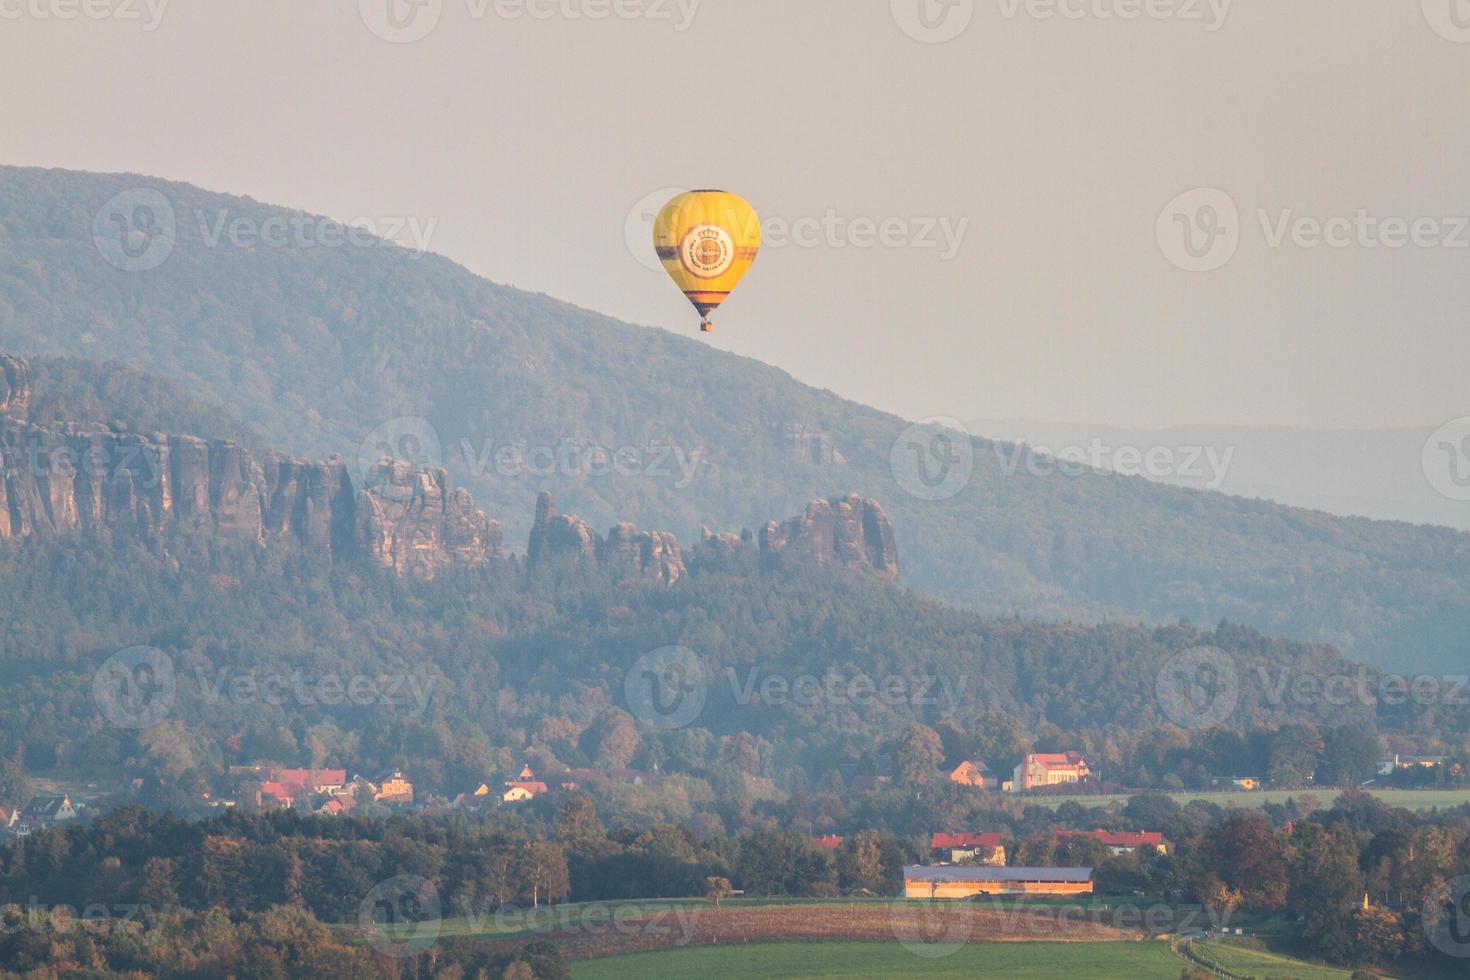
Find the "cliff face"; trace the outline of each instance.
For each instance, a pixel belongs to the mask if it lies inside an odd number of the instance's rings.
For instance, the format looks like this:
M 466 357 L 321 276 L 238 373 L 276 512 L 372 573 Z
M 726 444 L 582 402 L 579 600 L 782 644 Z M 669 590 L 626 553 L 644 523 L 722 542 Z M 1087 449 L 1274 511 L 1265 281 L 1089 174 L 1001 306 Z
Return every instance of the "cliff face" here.
M 337 559 L 359 558 L 396 572 L 430 578 L 443 568 L 480 566 L 502 557 L 500 528 L 477 509 L 466 490 L 448 488 L 445 471 L 414 472 L 405 464 L 385 461 L 373 469 L 360 493 L 354 491 L 346 463 L 336 457 L 317 463 L 273 454 L 258 461 L 240 445 L 188 436 L 124 432 L 99 424 L 36 425 L 22 417 L 30 395 L 28 365 L 20 359 L 0 354 L 0 539 L 82 533 L 109 539 L 122 534 L 154 545 L 178 527 L 202 527 L 227 539 L 265 544 L 289 538 Z
M 558 515 L 552 494 L 543 492 L 538 498 L 536 515 L 526 555 L 532 568 L 567 562 L 602 568 L 627 579 L 654 581 L 669 586 L 684 575 L 686 570 L 681 550 L 675 535 L 665 532 L 641 531 L 631 524 L 620 524 L 611 529 L 604 540 L 584 521 L 574 515 Z
M 761 532 L 759 547 L 763 565 L 769 568 L 782 568 L 805 564 L 842 567 L 871 573 L 885 581 L 898 582 L 899 568 L 892 526 L 878 502 L 852 494 L 846 497 L 811 501 L 803 514 L 783 523 L 769 522 Z
M 17 417 L 24 417 L 28 408 L 31 390 L 30 370 L 27 362 L 22 359 L 0 353 L 0 415 L 11 415 Z
M 429 580 L 444 570 L 481 567 L 503 558 L 503 529 L 477 508 L 467 490 L 450 487 L 445 469 L 421 470 L 388 458 L 372 467 L 357 491 L 341 457 L 315 462 L 273 454 L 258 461 L 236 442 L 204 440 L 186 435 L 142 434 L 99 424 L 37 425 L 24 418 L 31 394 L 29 368 L 24 360 L 0 353 L 0 539 L 83 533 L 103 538 L 130 537 L 155 546 L 180 527 L 202 527 L 226 539 L 266 545 L 278 540 L 294 540 L 319 553 Z M 702 531 L 699 556 L 712 561 L 739 559 L 744 568 L 780 568 L 813 565 L 859 569 L 896 582 L 899 574 L 893 531 L 879 503 L 856 496 L 812 501 L 801 516 L 766 526 L 758 537 Z M 527 557 L 531 568 L 568 562 L 606 571 L 620 579 L 672 585 L 686 574 L 685 560 L 675 535 L 619 523 L 603 538 L 579 517 L 559 514 L 550 493 L 539 496 Z M 788 442 L 815 462 L 830 457 L 820 435 L 792 429 Z
M 372 565 L 430 580 L 442 569 L 480 567 L 502 557 L 503 531 L 498 523 L 487 520 L 464 488 L 449 489 L 445 469 L 420 471 L 401 461 L 383 460 L 368 473 L 363 488 L 356 497 L 354 538 L 363 557 Z

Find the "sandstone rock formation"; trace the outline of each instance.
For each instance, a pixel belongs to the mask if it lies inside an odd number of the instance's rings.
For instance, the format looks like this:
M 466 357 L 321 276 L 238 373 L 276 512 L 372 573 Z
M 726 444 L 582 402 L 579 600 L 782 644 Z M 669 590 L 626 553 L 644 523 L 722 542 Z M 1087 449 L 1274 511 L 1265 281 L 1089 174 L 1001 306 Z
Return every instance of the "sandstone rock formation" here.
M 9 415 L 17 417 L 24 417 L 28 408 L 31 389 L 30 369 L 28 363 L 22 359 L 0 353 L 0 415 Z
M 22 360 L 0 354 L 0 539 L 80 533 L 113 539 L 121 534 L 156 546 L 169 532 L 186 527 L 204 528 L 226 539 L 264 544 L 291 538 L 315 551 L 339 559 L 359 558 L 401 574 L 431 577 L 441 569 L 480 566 L 502 557 L 500 528 L 477 509 L 466 490 L 448 488 L 445 471 L 413 472 L 407 464 L 385 461 L 373 470 L 360 493 L 354 491 L 346 465 L 338 456 L 318 463 L 273 454 L 259 461 L 235 442 L 202 440 L 191 436 L 135 433 L 100 424 L 36 425 L 19 417 L 30 395 L 28 365 Z
M 552 494 L 543 491 L 538 497 L 536 515 L 528 547 L 527 558 L 532 569 L 568 562 L 609 570 L 621 578 L 652 581 L 670 586 L 686 573 L 684 561 L 676 536 L 667 532 L 641 531 L 631 524 L 620 524 L 611 529 L 604 540 L 580 517 L 558 514 Z
M 378 567 L 391 569 L 398 574 L 431 580 L 440 570 L 483 566 L 502 557 L 503 532 L 499 524 L 488 520 L 464 488 L 449 488 L 445 469 L 416 470 L 406 462 L 385 459 L 370 470 L 356 501 L 356 541 L 364 559 Z
M 0 353 L 0 539 L 80 533 L 112 539 L 122 535 L 153 545 L 165 544 L 168 533 L 186 527 L 206 529 L 226 539 L 266 545 L 291 539 L 318 553 L 427 579 L 444 570 L 480 567 L 504 558 L 502 526 L 486 517 L 464 488 L 450 488 L 445 469 L 417 470 L 407 463 L 385 458 L 371 468 L 356 491 L 346 464 L 339 456 L 316 462 L 272 454 L 258 461 L 245 448 L 231 441 L 208 441 L 191 436 L 128 432 L 116 424 L 35 425 L 23 417 L 30 398 L 30 369 L 24 360 Z M 769 522 L 759 535 L 701 532 L 699 558 L 736 570 L 774 569 L 812 565 L 858 569 L 893 583 L 900 577 L 893 530 L 879 503 L 854 495 L 808 503 L 804 513 L 783 523 Z M 687 572 L 676 536 L 620 523 L 601 538 L 582 518 L 558 514 L 551 494 L 541 493 L 526 555 L 531 568 L 567 563 L 608 571 L 619 579 L 673 585 Z M 783 442 L 816 463 L 841 461 L 823 434 L 793 424 L 782 429 Z
M 769 568 L 785 568 L 808 564 L 840 567 L 869 572 L 886 581 L 896 582 L 900 576 L 892 526 L 877 501 L 852 494 L 844 498 L 811 500 L 803 514 L 783 523 L 769 522 L 760 534 L 760 552 L 763 565 Z

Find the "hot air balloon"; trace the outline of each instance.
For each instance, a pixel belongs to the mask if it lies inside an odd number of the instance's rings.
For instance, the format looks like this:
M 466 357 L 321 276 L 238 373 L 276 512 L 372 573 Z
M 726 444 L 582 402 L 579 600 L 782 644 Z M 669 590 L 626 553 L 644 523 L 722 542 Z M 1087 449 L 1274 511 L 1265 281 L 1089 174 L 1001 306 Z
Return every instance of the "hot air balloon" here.
M 754 209 L 739 196 L 718 190 L 696 190 L 678 195 L 662 208 L 654 223 L 654 244 L 658 256 L 669 275 L 701 315 L 701 331 L 712 332 L 710 313 L 721 305 L 743 278 L 755 260 L 761 241 L 760 221 Z

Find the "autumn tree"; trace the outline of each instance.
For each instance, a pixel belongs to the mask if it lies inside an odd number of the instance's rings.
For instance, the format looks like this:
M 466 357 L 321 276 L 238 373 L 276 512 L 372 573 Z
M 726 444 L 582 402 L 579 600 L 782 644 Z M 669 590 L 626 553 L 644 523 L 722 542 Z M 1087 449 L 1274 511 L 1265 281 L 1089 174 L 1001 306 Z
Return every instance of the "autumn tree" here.
M 733 891 L 730 881 L 723 877 L 710 876 L 705 878 L 706 900 L 714 905 L 718 909 L 722 900 L 732 895 Z

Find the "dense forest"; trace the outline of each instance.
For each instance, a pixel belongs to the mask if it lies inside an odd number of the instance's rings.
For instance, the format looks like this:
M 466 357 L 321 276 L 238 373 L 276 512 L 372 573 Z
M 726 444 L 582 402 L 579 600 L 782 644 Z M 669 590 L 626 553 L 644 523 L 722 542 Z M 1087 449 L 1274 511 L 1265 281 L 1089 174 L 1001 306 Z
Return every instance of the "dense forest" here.
M 745 825 L 754 802 L 810 791 L 841 793 L 858 779 L 917 784 L 970 757 L 1006 776 L 1025 751 L 1084 750 L 1103 781 L 1124 786 L 1208 787 L 1210 777 L 1245 769 L 1283 785 L 1355 785 L 1374 774 L 1380 730 L 1393 744 L 1459 756 L 1465 746 L 1465 710 L 1433 699 L 1390 701 L 1326 696 L 1324 678 L 1374 684 L 1379 675 L 1346 661 L 1331 649 L 1274 639 L 1243 627 L 1042 624 L 980 617 L 856 575 L 810 569 L 762 572 L 725 561 L 697 561 L 672 589 L 624 583 L 580 567 L 528 569 L 520 558 L 422 583 L 330 561 L 284 543 L 266 549 L 180 532 L 161 550 L 76 540 L 12 542 L 0 553 L 0 752 L 5 770 L 132 775 L 181 808 L 229 765 L 264 762 L 351 768 L 409 767 L 422 791 L 451 797 L 530 762 L 539 772 L 590 766 L 656 771 L 669 778 L 648 791 L 651 818 L 685 819 L 702 810 Z M 686 649 L 700 673 L 699 711 L 671 725 L 628 694 L 647 655 L 667 648 Z M 1228 714 L 1183 716 L 1160 693 L 1160 674 L 1182 651 L 1213 649 L 1233 678 Z M 169 674 L 164 710 L 133 723 L 100 697 L 116 654 L 138 647 L 153 649 Z
M 0 168 L 0 347 L 19 354 L 127 361 L 224 410 L 221 420 L 185 413 L 207 433 L 234 415 L 278 449 L 353 458 L 363 438 L 385 423 L 404 417 L 427 419 L 437 436 L 434 454 L 518 540 L 525 540 L 529 500 L 542 488 L 600 527 L 622 519 L 692 537 L 703 524 L 720 530 L 754 526 L 814 498 L 854 490 L 882 501 L 896 525 L 908 585 L 988 613 L 1097 621 L 1110 617 L 1243 623 L 1273 633 L 1333 644 L 1351 654 L 1402 670 L 1450 670 L 1462 659 L 1470 613 L 1462 585 L 1470 571 L 1470 537 L 1442 529 L 1335 518 L 1256 501 L 1185 491 L 1092 471 L 1060 472 L 1006 446 L 976 439 L 958 446 L 974 473 L 951 499 L 929 500 L 906 489 L 893 460 L 904 421 L 805 386 L 773 367 L 486 281 L 445 260 L 392 247 L 237 247 L 207 234 L 225 218 L 290 221 L 291 212 L 140 176 Z M 114 193 L 154 187 L 171 201 L 178 244 L 160 267 L 131 275 L 106 264 L 93 241 L 93 217 Z M 495 465 L 495 453 L 505 448 L 549 450 L 565 460 L 541 473 Z M 587 463 L 597 449 L 633 451 L 640 464 L 631 476 L 599 474 Z M 692 477 L 662 463 L 674 452 L 699 463 Z

